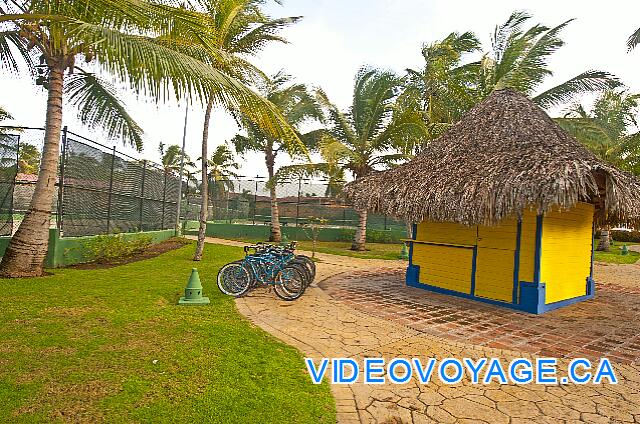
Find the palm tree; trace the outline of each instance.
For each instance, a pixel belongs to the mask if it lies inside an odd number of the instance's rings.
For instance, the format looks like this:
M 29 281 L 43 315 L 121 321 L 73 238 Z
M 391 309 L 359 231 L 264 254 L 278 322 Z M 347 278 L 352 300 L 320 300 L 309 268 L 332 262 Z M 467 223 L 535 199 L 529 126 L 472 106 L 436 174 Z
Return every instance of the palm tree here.
M 640 175 L 640 131 L 635 130 L 638 124 L 637 117 L 640 112 L 640 94 L 631 94 L 625 91 L 608 90 L 601 94 L 596 100 L 591 110 L 587 111 L 582 105 L 578 104 L 573 106 L 564 118 L 557 120 L 560 125 L 574 136 L 601 159 L 624 170 Z M 598 250 L 609 251 L 610 247 L 609 227 L 601 228 L 601 235 Z
M 248 152 L 258 152 L 264 155 L 269 181 L 271 215 L 270 230 L 270 241 L 281 242 L 281 232 L 277 199 L 276 185 L 274 178 L 276 174 L 275 163 L 276 159 L 281 152 L 285 152 L 294 157 L 307 154 L 307 147 L 313 148 L 315 140 L 312 132 L 300 137 L 306 145 L 301 143 L 292 143 L 287 140 L 277 138 L 270 135 L 259 128 L 246 116 L 239 119 L 248 135 L 237 134 L 232 141 L 238 154 L 244 154 Z M 281 71 L 272 77 L 265 85 L 262 90 L 264 96 L 280 110 L 290 126 L 299 130 L 301 125 L 310 121 L 322 119 L 322 111 L 316 100 L 304 84 L 293 83 L 291 77 Z
M 234 180 L 240 178 L 236 172 L 239 168 L 239 164 L 235 160 L 233 153 L 226 144 L 218 145 L 208 161 L 209 172 L 208 176 L 209 197 L 216 203 L 228 195 L 229 192 L 233 191 L 235 187 Z
M 0 107 L 0 121 L 2 121 L 8 119 L 13 119 L 10 113 L 7 111 L 1 106 Z
M 80 61 L 89 62 L 127 84 L 137 93 L 146 93 L 157 99 L 165 98 L 172 91 L 179 99 L 189 92 L 244 111 L 265 127 L 284 137 L 296 137 L 285 126 L 274 124 L 282 121 L 276 110 L 235 78 L 195 58 L 177 50 L 176 46 L 198 42 L 199 49 L 223 63 L 226 59 L 213 41 L 214 35 L 204 16 L 199 13 L 146 0 L 60 0 L 54 1 L 5 1 L 0 8 L 0 61 L 14 71 L 21 72 L 21 60 L 33 77 L 38 72 L 36 82 L 44 87 L 48 93 L 43 155 L 37 183 L 29 210 L 6 250 L 0 265 L 0 273 L 6 277 L 42 275 L 44 258 L 47 252 L 49 223 L 57 169 L 64 96 L 79 109 L 79 117 L 87 126 L 101 126 L 109 137 L 120 138 L 141 149 L 141 129 L 128 114 L 116 95 L 114 87 L 101 78 L 76 66 Z
M 405 91 L 403 95 L 407 100 L 416 102 L 418 109 L 422 111 L 429 130 L 427 139 L 435 139 L 443 133 L 477 102 L 476 91 L 472 83 L 478 71 L 477 63 L 462 63 L 462 59 L 469 54 L 480 51 L 481 43 L 473 33 L 467 32 L 460 34 L 454 31 L 442 40 L 423 46 L 422 53 L 425 63 L 421 70 L 407 69 L 408 76 Z M 407 146 L 406 153 L 411 153 L 421 146 Z M 420 140 L 421 144 L 427 140 Z
M 560 32 L 573 20 L 568 20 L 552 28 L 539 24 L 535 24 L 528 28 L 523 27 L 532 17 L 525 12 L 515 11 L 505 23 L 496 27 L 492 39 L 492 47 L 490 52 L 485 54 L 479 63 L 476 85 L 481 100 L 494 90 L 508 87 L 526 94 L 541 107 L 548 108 L 570 102 L 580 94 L 594 92 L 617 87 L 621 84 L 608 72 L 589 70 L 543 92 L 536 92 L 547 78 L 554 74 L 548 67 L 548 58 L 565 44 L 559 36 Z
M 465 55 L 479 51 L 481 46 L 477 38 L 471 33 L 451 33 L 444 40 L 423 47 L 424 67 L 419 70 L 408 70 L 408 82 L 407 93 L 419 98 L 422 109 L 430 130 L 430 139 L 438 136 L 475 104 L 485 98 L 494 90 L 507 87 L 520 91 L 530 97 L 544 109 L 568 103 L 583 93 L 596 92 L 617 87 L 619 83 L 613 76 L 605 72 L 592 70 L 586 71 L 563 83 L 542 92 L 537 89 L 553 74 L 548 65 L 549 57 L 565 44 L 558 35 L 572 21 L 570 20 L 552 28 L 539 24 L 525 27 L 531 16 L 523 12 L 515 11 L 503 25 L 496 26 L 492 39 L 491 50 L 484 53 L 479 61 L 464 61 Z
M 589 112 L 580 104 L 574 105 L 562 119 L 557 119 L 560 125 L 573 135 L 601 159 L 619 168 L 640 175 L 640 132 L 630 130 L 638 125 L 637 117 L 640 112 L 640 94 L 631 94 L 625 91 L 608 90 L 602 93 L 595 101 Z
M 12 115 L 1 106 L 0 107 L 0 121 L 13 119 Z M 7 132 L 6 128 L 0 128 L 0 147 L 4 147 L 6 143 L 4 142 L 6 141 L 3 135 Z
M 35 145 L 24 142 L 20 142 L 18 148 L 18 172 L 26 174 L 37 174 L 40 166 L 41 154 L 39 150 Z
M 247 83 L 259 81 L 265 78 L 261 71 L 252 65 L 246 58 L 256 55 L 269 42 L 274 41 L 287 43 L 285 39 L 279 36 L 278 32 L 285 27 L 298 21 L 300 17 L 273 19 L 263 13 L 261 7 L 266 0 L 206 0 L 200 2 L 210 18 L 210 24 L 216 33 L 215 46 L 226 54 L 225 60 L 221 61 L 216 58 L 207 56 L 211 65 L 237 77 Z M 199 261 L 202 257 L 206 232 L 206 223 L 209 199 L 208 178 L 209 173 L 207 169 L 208 161 L 203 160 L 201 173 L 202 183 L 202 193 L 199 232 L 194 260 Z M 203 129 L 201 157 L 208 158 L 208 141 L 210 120 L 215 98 L 211 97 L 207 102 Z M 200 49 L 190 53 L 202 56 Z M 294 137 L 290 142 L 299 143 Z
M 630 51 L 640 44 L 640 28 L 638 28 L 629 38 L 627 41 L 628 50 Z
M 321 150 L 326 162 L 315 166 L 323 166 L 329 169 L 339 164 L 341 168 L 350 172 L 356 180 L 361 178 L 382 167 L 388 167 L 399 161 L 407 158 L 407 154 L 396 152 L 407 145 L 416 145 L 415 141 L 428 137 L 428 130 L 420 113 L 414 113 L 398 104 L 402 94 L 403 80 L 391 72 L 364 67 L 357 73 L 353 95 L 352 105 L 348 112 L 344 113 L 331 103 L 324 92 L 318 90 L 318 99 L 327 112 L 328 128 L 321 133 Z M 358 210 L 359 222 L 352 245 L 352 250 L 360 251 L 365 249 L 366 238 L 367 210 Z
M 172 173 L 178 174 L 181 166 L 181 161 L 182 153 L 180 145 L 171 145 L 167 146 L 162 142 L 160 142 L 158 151 L 161 157 L 161 163 L 165 173 L 169 174 Z M 194 163 L 186 153 L 184 156 L 184 163 L 185 167 L 195 167 Z M 185 170 L 184 172 L 184 176 L 191 174 Z

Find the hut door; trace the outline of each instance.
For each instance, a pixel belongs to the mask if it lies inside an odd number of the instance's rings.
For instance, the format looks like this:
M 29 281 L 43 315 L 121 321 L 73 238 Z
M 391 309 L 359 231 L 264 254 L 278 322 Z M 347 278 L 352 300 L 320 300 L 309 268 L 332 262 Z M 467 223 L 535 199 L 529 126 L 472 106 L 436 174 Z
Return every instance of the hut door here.
M 488 227 L 482 226 L 478 227 L 477 251 L 474 295 L 477 296 L 511 303 L 513 299 L 514 265 L 517 240 L 517 220 L 508 220 L 495 227 Z

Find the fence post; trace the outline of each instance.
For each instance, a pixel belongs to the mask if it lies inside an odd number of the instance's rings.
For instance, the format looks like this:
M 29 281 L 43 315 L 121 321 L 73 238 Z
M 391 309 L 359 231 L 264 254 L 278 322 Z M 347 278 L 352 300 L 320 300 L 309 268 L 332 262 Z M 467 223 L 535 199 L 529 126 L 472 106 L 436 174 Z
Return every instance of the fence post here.
M 256 215 L 257 199 L 258 181 L 256 176 L 255 185 L 254 197 L 253 216 L 253 225 L 257 224 L 256 223 L 255 221 Z
M 387 230 L 387 215 L 384 215 L 384 230 Z
M 57 211 L 57 228 L 60 235 L 62 233 L 63 205 L 64 172 L 66 156 L 67 132 L 67 126 L 64 126 L 62 130 L 62 141 L 60 161 L 60 170 L 58 180 L 58 188 Z
M 164 221 L 165 223 L 165 217 L 166 201 L 167 181 L 167 172 L 165 169 L 164 174 L 163 193 L 163 197 L 162 204 L 163 204 L 162 211 L 162 218 L 161 229 L 164 230 L 165 228 Z
M 9 212 L 8 216 L 7 223 L 10 226 L 8 235 L 13 236 L 14 232 L 14 222 L 13 218 L 15 206 L 14 203 L 14 197 L 16 185 L 17 175 L 19 171 L 20 153 L 20 142 L 21 138 L 18 133 L 16 144 L 16 154 L 15 171 L 11 188 L 11 195 L 10 206 L 8 212 Z
M 298 191 L 296 209 L 296 227 L 300 226 L 299 225 L 299 209 L 301 198 L 301 188 L 302 176 L 299 177 L 298 186 Z
M 111 218 L 112 200 L 113 188 L 113 180 L 115 163 L 116 153 L 116 148 L 117 147 L 113 146 L 111 155 L 112 155 L 109 186 L 108 198 L 107 217 L 107 235 L 111 232 L 110 230 Z
M 139 221 L 139 231 L 143 232 L 143 219 L 144 201 L 145 179 L 146 175 L 147 161 L 143 159 L 143 168 L 141 186 L 140 208 Z
M 185 218 L 185 220 L 188 220 L 190 215 L 190 207 L 189 186 L 189 182 L 191 177 L 191 173 L 187 172 L 186 177 L 186 184 L 184 192 L 185 204 L 185 210 L 183 214 Z M 182 186 L 183 182 L 181 177 L 180 182 Z M 177 200 L 180 202 L 183 200 L 181 198 Z

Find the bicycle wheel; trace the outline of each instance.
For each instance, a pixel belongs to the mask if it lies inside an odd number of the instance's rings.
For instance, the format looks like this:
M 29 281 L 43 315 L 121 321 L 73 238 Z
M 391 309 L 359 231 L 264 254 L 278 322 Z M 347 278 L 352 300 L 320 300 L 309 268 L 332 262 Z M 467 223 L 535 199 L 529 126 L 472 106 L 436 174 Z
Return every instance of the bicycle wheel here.
M 277 296 L 286 301 L 292 301 L 298 299 L 304 292 L 306 288 L 306 276 L 305 276 L 301 266 L 294 264 L 288 264 L 282 269 L 278 275 L 274 289 Z
M 308 256 L 302 255 L 296 255 L 296 260 L 305 265 L 305 267 L 309 270 L 310 276 L 310 280 L 309 285 L 315 279 L 316 273 L 316 265 L 314 261 L 310 258 Z
M 296 266 L 303 274 L 306 286 L 309 286 L 313 280 L 313 276 L 309 268 L 306 263 L 296 258 L 291 260 L 288 264 L 290 264 Z
M 237 297 L 241 296 L 247 292 L 251 287 L 252 280 L 250 271 L 239 261 L 227 264 L 220 269 L 217 276 L 217 281 L 218 287 L 222 293 L 232 296 Z

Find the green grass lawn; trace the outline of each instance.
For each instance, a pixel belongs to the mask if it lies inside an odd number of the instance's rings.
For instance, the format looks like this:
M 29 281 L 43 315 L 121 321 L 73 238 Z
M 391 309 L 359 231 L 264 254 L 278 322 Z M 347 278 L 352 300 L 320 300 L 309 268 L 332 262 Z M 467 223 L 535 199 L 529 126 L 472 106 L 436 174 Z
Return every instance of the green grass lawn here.
M 222 295 L 214 286 L 215 273 L 222 264 L 241 257 L 241 248 L 206 245 L 205 260 L 197 266 L 212 305 L 199 307 L 180 307 L 175 304 L 182 293 L 192 267 L 193 244 L 155 258 L 109 269 L 87 270 L 72 269 L 56 270 L 50 277 L 13 280 L 0 279 L 2 313 L 0 317 L 0 422 L 106 421 L 111 422 L 174 422 L 179 421 L 228 423 L 335 422 L 335 409 L 328 385 L 311 385 L 300 353 L 252 325 L 238 314 L 231 298 Z
M 371 259 L 377 259 L 398 260 L 402 244 L 366 243 L 366 251 L 362 252 L 358 252 L 350 250 L 351 242 L 317 242 L 316 252 L 360 258 Z M 314 243 L 306 241 L 302 241 L 297 243 L 299 249 L 311 251 Z
M 618 264 L 633 264 L 640 260 L 640 253 L 629 251 L 629 255 L 621 255 L 621 249 L 623 245 L 631 246 L 638 243 L 618 242 L 614 241 L 609 252 L 595 251 L 594 259 L 595 261 Z M 598 247 L 599 240 L 597 237 L 594 241 L 594 245 Z
M 368 259 L 376 259 L 397 260 L 401 250 L 401 244 L 366 243 L 366 252 L 355 252 L 350 250 L 351 242 L 324 242 L 322 241 L 317 243 L 317 252 Z M 595 252 L 595 261 L 620 264 L 632 264 L 640 260 L 640 253 L 632 252 L 624 256 L 620 254 L 621 243 L 617 243 L 612 247 L 610 252 Z M 298 248 L 304 250 L 312 250 L 312 242 L 308 241 L 298 241 Z M 235 239 L 249 243 L 254 243 L 262 240 L 246 239 Z M 629 245 L 634 243 L 625 243 Z
M 372 243 L 366 243 L 366 251 L 362 252 L 358 252 L 350 250 L 351 246 L 351 242 L 332 241 L 334 242 L 318 241 L 316 248 L 316 252 L 338 255 L 368 259 L 374 259 L 397 260 L 402 248 L 402 244 Z M 314 244 L 310 241 L 297 241 L 297 248 L 301 250 L 311 251 Z M 232 240 L 250 243 L 256 243 L 264 240 L 248 238 L 233 238 Z

